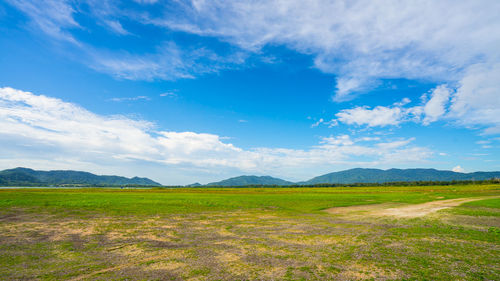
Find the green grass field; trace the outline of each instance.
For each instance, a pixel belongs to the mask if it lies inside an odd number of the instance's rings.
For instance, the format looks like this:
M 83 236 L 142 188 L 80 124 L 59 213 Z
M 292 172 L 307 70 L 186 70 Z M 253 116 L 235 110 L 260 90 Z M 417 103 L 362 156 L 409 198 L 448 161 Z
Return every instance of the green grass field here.
M 121 190 L 115 189 L 0 189 L 0 280 L 41 279 L 48 280 L 500 280 L 500 185 L 465 185 L 463 186 L 311 188 L 214 188 Z M 383 211 L 431 201 L 476 197 L 481 199 L 416 217 L 404 217 L 381 215 Z M 335 207 L 344 207 L 330 212 L 324 211 Z M 347 207 L 356 205 L 367 205 L 362 208 Z

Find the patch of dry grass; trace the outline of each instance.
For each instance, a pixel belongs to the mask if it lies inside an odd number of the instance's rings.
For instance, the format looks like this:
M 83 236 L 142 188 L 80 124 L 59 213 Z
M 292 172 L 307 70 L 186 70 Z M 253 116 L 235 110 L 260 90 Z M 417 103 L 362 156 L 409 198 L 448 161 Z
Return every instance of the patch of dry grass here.
M 499 222 L 495 217 L 472 217 L 442 210 L 420 218 L 373 215 L 402 203 L 387 203 L 337 208 L 326 212 L 297 213 L 271 209 L 238 210 L 234 212 L 211 211 L 170 215 L 111 215 L 103 213 L 83 216 L 53 213 L 48 210 L 35 213 L 27 208 L 14 207 L 0 211 L 0 275 L 7 280 L 35 279 L 46 280 L 299 280 L 393 280 L 401 279 L 466 280 L 500 279 L 500 238 L 493 227 Z

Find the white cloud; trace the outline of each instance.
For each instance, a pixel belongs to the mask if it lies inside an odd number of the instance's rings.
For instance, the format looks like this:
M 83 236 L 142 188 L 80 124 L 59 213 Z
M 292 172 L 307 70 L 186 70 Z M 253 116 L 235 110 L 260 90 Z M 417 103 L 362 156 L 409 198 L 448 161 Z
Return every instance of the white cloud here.
M 44 33 L 57 39 L 67 41 L 73 43 L 77 43 L 77 42 L 69 30 L 76 28 L 80 28 L 80 26 L 73 17 L 73 15 L 76 11 L 71 5 L 69 1 L 48 0 L 41 3 L 37 1 L 25 0 L 8 0 L 6 1 L 23 12 L 31 19 L 31 25 L 36 28 L 38 28 Z
M 159 12 L 151 13 L 146 5 L 142 11 L 140 5 L 135 12 L 120 8 L 118 4 L 108 1 L 85 0 L 91 11 L 91 16 L 111 24 L 111 28 L 122 32 L 120 18 L 169 29 L 217 38 L 247 51 L 258 52 L 266 45 L 284 45 L 299 52 L 312 55 L 316 67 L 325 72 L 337 75 L 338 99 L 347 99 L 352 91 L 358 91 L 373 83 L 380 78 L 394 78 L 425 79 L 433 81 L 458 81 L 469 67 L 477 63 L 498 62 L 498 50 L 500 21 L 498 17 L 500 3 L 494 0 L 456 1 L 374 1 L 356 0 L 347 2 L 339 0 L 314 0 L 305 2 L 297 0 L 245 1 L 241 0 L 223 1 L 177 1 L 167 4 L 158 5 L 154 10 Z M 74 17 L 79 10 L 73 8 L 70 1 L 59 1 L 7 0 L 13 5 L 27 14 L 41 30 L 56 37 L 61 33 L 70 34 L 72 28 L 79 26 Z M 141 3 L 157 3 L 153 0 L 136 0 Z
M 122 26 L 120 19 L 126 18 L 131 21 L 137 20 L 141 12 L 121 9 L 118 3 L 107 1 L 86 0 L 76 3 L 72 1 L 60 0 L 39 1 L 29 0 L 9 0 L 8 2 L 23 12 L 29 17 L 31 25 L 37 34 L 45 34 L 54 39 L 72 44 L 56 45 L 64 55 L 82 63 L 99 72 L 108 74 L 120 79 L 153 81 L 154 80 L 165 80 L 190 79 L 203 74 L 219 72 L 224 69 L 233 69 L 244 63 L 248 56 L 247 51 L 233 50 L 221 53 L 204 46 L 190 47 L 180 47 L 174 42 L 162 39 L 155 47 L 148 41 L 143 44 L 151 46 L 154 51 L 139 53 L 128 48 L 127 44 L 121 44 L 119 49 L 112 50 L 96 46 L 91 42 L 86 42 L 73 34 L 73 29 L 90 29 L 90 27 L 80 25 L 76 16 L 80 13 L 90 17 L 100 25 L 119 35 L 127 35 L 132 34 Z M 80 6 L 88 7 L 89 12 L 85 12 Z M 142 1 L 144 3 L 152 4 L 156 1 Z
M 412 102 L 411 101 L 409 98 L 404 98 L 399 102 L 394 103 L 395 106 L 401 107 L 406 105 Z
M 133 0 L 136 2 L 142 4 L 154 4 L 158 2 L 158 0 Z
M 396 126 L 409 121 L 420 122 L 422 117 L 425 113 L 423 109 L 428 105 L 421 106 L 423 105 L 408 107 L 404 107 L 412 101 L 407 98 L 403 98 L 400 102 L 397 102 L 388 107 L 384 106 L 378 106 L 373 109 L 367 106 L 361 106 L 350 109 L 344 109 L 334 115 L 338 118 L 331 121 L 341 122 L 350 125 L 356 125 L 361 126 L 365 125 L 369 127 L 375 127 Z
M 450 118 L 453 118 L 459 124 L 473 127 L 478 126 L 484 128 L 484 134 L 500 134 L 500 63 L 495 64 L 477 64 L 470 67 L 466 72 L 464 77 L 460 80 L 459 85 L 453 98 L 450 108 Z
M 168 42 L 158 49 L 156 53 L 136 55 L 125 52 L 118 53 L 112 52 L 104 52 L 97 50 L 90 53 L 91 60 L 89 65 L 97 71 L 109 74 L 120 79 L 139 80 L 147 80 L 151 81 L 156 79 L 173 80 L 181 78 L 194 78 L 189 69 L 189 65 L 194 65 L 194 58 L 180 50 L 174 42 Z M 184 59 L 184 57 L 189 58 L 190 61 Z
M 324 120 L 325 119 L 321 118 L 319 120 L 311 125 L 311 128 L 313 128 L 318 126 L 324 122 Z
M 306 1 L 275 1 L 192 1 L 190 5 L 183 4 L 167 10 L 165 16 L 158 18 L 150 17 L 148 22 L 160 26 L 191 33 L 219 38 L 248 50 L 259 50 L 267 44 L 282 44 L 300 52 L 315 56 L 315 65 L 322 71 L 338 75 L 336 100 L 346 100 L 353 91 L 359 91 L 379 78 L 393 78 L 426 79 L 432 81 L 456 81 L 461 78 L 462 70 L 479 61 L 498 60 L 498 50 L 500 21 L 497 16 L 500 6 L 498 1 L 390 1 L 332 1 L 326 0 Z
M 370 87 L 365 80 L 367 79 L 341 77 L 336 79 L 336 93 L 333 97 L 333 101 L 338 102 L 347 101 L 353 98 L 351 94 L 354 92 L 357 92 L 365 90 Z
M 441 85 L 434 89 L 432 91 L 430 100 L 427 102 L 423 108 L 423 110 L 425 117 L 422 124 L 427 125 L 432 122 L 436 121 L 445 114 L 446 106 L 448 103 L 451 92 L 445 85 Z
M 374 141 L 379 141 L 380 139 L 380 137 L 360 137 L 362 138 L 358 138 L 357 141 L 363 141 L 367 142 Z
M 370 127 L 379 126 L 383 127 L 390 125 L 398 125 L 404 121 L 405 115 L 403 111 L 400 107 L 388 107 L 378 106 L 372 109 L 366 107 L 356 107 L 352 109 L 345 109 L 336 114 L 335 115 L 338 121 L 350 125 L 354 124 L 357 125 L 366 125 Z
M 352 139 L 347 135 L 334 136 L 325 138 L 317 145 L 305 150 L 277 148 L 260 148 L 244 149 L 223 141 L 223 137 L 205 133 L 163 131 L 150 122 L 128 118 L 123 116 L 108 116 L 98 115 L 76 105 L 59 99 L 8 88 L 0 88 L 0 144 L 3 148 L 0 157 L 0 165 L 5 168 L 24 165 L 36 168 L 83 169 L 100 173 L 127 170 L 128 175 L 148 176 L 170 184 L 191 182 L 186 175 L 193 175 L 194 171 L 199 171 L 199 178 L 205 178 L 209 181 L 219 174 L 232 175 L 244 173 L 268 174 L 298 179 L 303 179 L 319 174 L 318 171 L 330 171 L 336 165 L 342 168 L 353 166 L 391 166 L 397 164 L 423 163 L 432 157 L 433 152 L 426 148 L 412 145 L 413 139 L 380 140 L 379 138 L 362 139 Z
M 463 173 L 466 171 L 459 165 L 455 166 L 452 170 L 454 172 Z
M 349 109 L 343 109 L 335 115 L 337 121 L 350 125 L 365 125 L 369 127 L 375 127 L 394 126 L 399 125 L 404 122 L 412 121 L 426 125 L 441 120 L 445 120 L 470 127 L 478 127 L 485 128 L 483 133 L 488 134 L 500 133 L 500 94 L 497 90 L 496 85 L 500 90 L 500 83 L 498 83 L 491 77 L 487 77 L 488 73 L 480 71 L 477 76 L 473 75 L 468 75 L 461 81 L 461 85 L 455 92 L 446 85 L 440 85 L 421 96 L 422 104 L 414 106 L 406 106 L 412 101 L 407 98 L 388 107 L 384 106 L 379 106 L 372 108 L 365 106 L 360 106 Z M 497 73 L 500 75 L 500 66 Z
M 120 22 L 116 20 L 104 20 L 105 24 L 114 32 L 120 35 L 126 35 L 131 34 L 126 30 L 125 30 Z
M 422 123 L 426 125 L 443 118 L 453 121 L 457 124 L 470 127 L 483 127 L 485 134 L 500 134 L 500 86 L 499 82 L 500 72 L 500 20 L 498 16 L 500 2 L 487 0 L 481 1 L 348 1 L 277 1 L 192 1 L 190 5 L 182 5 L 162 18 L 149 18 L 149 23 L 176 30 L 207 36 L 212 36 L 239 46 L 245 50 L 256 51 L 269 44 L 281 44 L 299 52 L 312 55 L 315 66 L 324 72 L 337 75 L 334 101 L 345 101 L 353 98 L 356 93 L 365 92 L 376 86 L 379 79 L 403 78 L 444 83 L 435 89 L 430 100 L 423 109 L 413 108 L 426 112 Z M 381 107 L 374 110 L 381 120 L 370 122 L 381 126 L 401 123 L 398 107 L 390 108 Z M 358 109 L 355 113 L 367 115 L 372 114 L 365 110 Z M 349 119 L 357 125 L 360 120 Z M 453 99 L 450 106 L 449 97 Z
M 115 102 L 132 101 L 138 101 L 140 100 L 149 101 L 152 99 L 146 96 L 136 96 L 134 97 L 119 97 L 111 98 L 110 100 Z
M 317 127 L 322 124 L 326 125 L 328 128 L 332 128 L 338 125 L 338 121 L 335 119 L 329 120 L 331 121 L 326 121 L 325 119 L 321 118 L 319 120 L 311 125 L 311 128 L 313 128 Z M 311 119 L 309 116 L 308 119 Z
M 177 97 L 177 94 L 173 91 L 166 91 L 168 92 L 161 93 L 160 96 L 163 97 Z
M 243 2 L 198 2 L 181 7 L 183 19 L 176 16 L 167 19 L 148 16 L 141 18 L 143 22 L 207 36 L 214 36 L 250 51 L 258 51 L 267 44 L 283 44 L 295 50 L 315 56 L 315 66 L 324 71 L 337 75 L 335 101 L 344 101 L 352 98 L 352 92 L 367 90 L 376 85 L 378 78 L 403 78 L 453 82 L 435 88 L 424 108 L 416 107 L 404 111 L 401 104 L 390 107 L 379 106 L 371 109 L 364 106 L 339 112 L 338 120 L 348 124 L 375 126 L 397 125 L 407 120 L 405 116 L 424 113 L 422 124 L 427 125 L 440 119 L 449 119 L 459 125 L 474 128 L 483 128 L 485 134 L 500 134 L 500 112 L 499 85 L 500 69 L 498 46 L 500 39 L 495 31 L 500 24 L 487 9 L 480 9 L 483 5 L 472 3 L 455 3 L 448 8 L 455 12 L 441 10 L 447 5 L 437 4 L 417 5 L 395 2 L 387 4 L 388 11 L 379 11 L 377 4 L 354 2 L 349 6 L 339 2 L 317 1 L 310 5 L 292 1 L 248 4 Z M 72 34 L 73 30 L 83 28 L 73 17 L 78 11 L 67 1 L 46 1 L 42 4 L 28 0 L 8 0 L 11 4 L 28 15 L 32 25 L 54 38 L 72 43 L 82 52 L 75 56 L 95 70 L 112 75 L 120 79 L 143 80 L 193 78 L 198 75 L 219 71 L 243 63 L 248 55 L 245 51 L 221 55 L 205 48 L 191 49 L 181 48 L 173 42 L 164 42 L 156 47 L 155 52 L 138 54 L 123 50 L 118 52 L 99 49 L 78 41 Z M 119 21 L 122 11 L 109 2 L 87 1 L 92 13 L 99 21 L 119 34 L 128 34 Z M 439 11 L 451 16 L 445 21 L 427 16 Z M 335 17 L 325 14 L 325 10 L 335 11 L 339 16 Z M 275 17 L 282 20 L 279 25 L 269 19 Z M 394 15 L 393 10 L 400 10 L 399 15 Z M 335 126 L 335 119 L 328 125 Z M 255 22 L 254 17 L 263 20 Z M 276 8 L 268 10 L 268 5 Z
M 308 2 L 298 0 L 222 1 L 177 1 L 167 4 L 149 0 L 136 0 L 140 3 L 155 3 L 155 14 L 148 10 L 149 5 L 138 6 L 136 11 L 122 9 L 116 2 L 88 0 L 77 3 L 90 8 L 87 13 L 72 1 L 62 1 L 7 0 L 29 17 L 31 26 L 58 40 L 70 42 L 77 46 L 76 58 L 96 70 L 122 79 L 143 80 L 192 78 L 202 74 L 215 72 L 242 64 L 252 54 L 264 57 L 273 56 L 262 50 L 269 45 L 281 45 L 312 57 L 316 68 L 336 76 L 334 101 L 346 101 L 377 86 L 380 79 L 400 78 L 430 81 L 442 85 L 423 110 L 426 114 L 423 124 L 446 118 L 461 126 L 484 128 L 484 134 L 500 134 L 499 108 L 500 42 L 500 2 L 495 0 L 435 1 L 430 0 L 418 1 L 313 0 Z M 216 38 L 231 45 L 231 51 L 221 54 L 205 47 L 186 50 L 170 42 L 156 43 L 156 51 L 148 53 L 137 53 L 132 50 L 107 51 L 77 40 L 73 30 L 89 29 L 75 19 L 78 13 L 83 13 L 119 34 L 129 33 L 121 24 L 124 19 L 139 24 Z M 398 117 L 397 108 L 378 108 L 379 113 Z M 382 120 L 380 124 L 392 124 L 400 121 Z M 451 106 L 447 102 L 447 97 L 451 97 Z
M 154 52 L 143 54 L 135 54 L 124 51 L 118 52 L 113 50 L 113 52 L 90 48 L 86 48 L 84 55 L 86 59 L 85 63 L 95 70 L 104 73 L 109 74 L 119 79 L 138 80 L 144 80 L 148 81 L 163 80 L 192 79 L 199 75 L 210 73 L 216 73 L 224 69 L 236 68 L 245 61 L 245 54 L 240 52 L 236 52 L 226 55 L 220 55 L 211 50 L 203 48 L 196 48 L 180 47 L 174 42 L 163 42 Z

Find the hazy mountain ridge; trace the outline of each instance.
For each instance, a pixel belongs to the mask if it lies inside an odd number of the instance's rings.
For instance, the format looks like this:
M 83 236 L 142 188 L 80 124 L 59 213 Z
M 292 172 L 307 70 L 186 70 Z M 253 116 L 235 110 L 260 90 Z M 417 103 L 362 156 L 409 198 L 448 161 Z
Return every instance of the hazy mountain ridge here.
M 17 168 L 0 171 L 0 185 L 64 185 L 68 184 L 83 185 L 133 185 L 156 186 L 162 185 L 147 178 L 142 178 L 138 177 L 128 178 L 119 176 L 107 175 L 97 175 L 87 172 L 67 170 L 40 171 L 27 168 Z

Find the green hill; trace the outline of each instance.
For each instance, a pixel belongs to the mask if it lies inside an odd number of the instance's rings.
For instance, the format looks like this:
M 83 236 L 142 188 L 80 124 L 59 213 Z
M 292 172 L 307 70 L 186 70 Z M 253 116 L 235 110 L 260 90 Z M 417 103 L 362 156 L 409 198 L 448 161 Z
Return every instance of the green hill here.
M 207 184 L 209 186 L 238 186 L 259 185 L 290 185 L 294 183 L 287 181 L 281 179 L 268 176 L 238 176 L 240 177 L 235 177 L 220 181 Z
M 160 186 L 160 184 L 147 178 L 141 178 L 137 177 L 129 178 L 118 176 L 97 175 L 86 172 L 66 170 L 41 171 L 25 168 L 14 168 L 16 169 L 11 169 L 0 171 L 0 185 L 14 186 L 18 185 L 23 186 L 50 185 L 106 185 L 110 186 L 123 185 L 152 186 Z
M 387 169 L 389 170 L 371 169 L 356 168 L 348 170 L 330 173 L 313 178 L 307 181 L 298 183 L 299 184 L 307 185 L 318 184 L 340 184 L 363 183 L 405 182 L 424 181 L 455 181 L 482 180 L 486 180 L 494 178 L 500 178 L 500 172 L 485 172 L 463 173 L 432 169 Z

